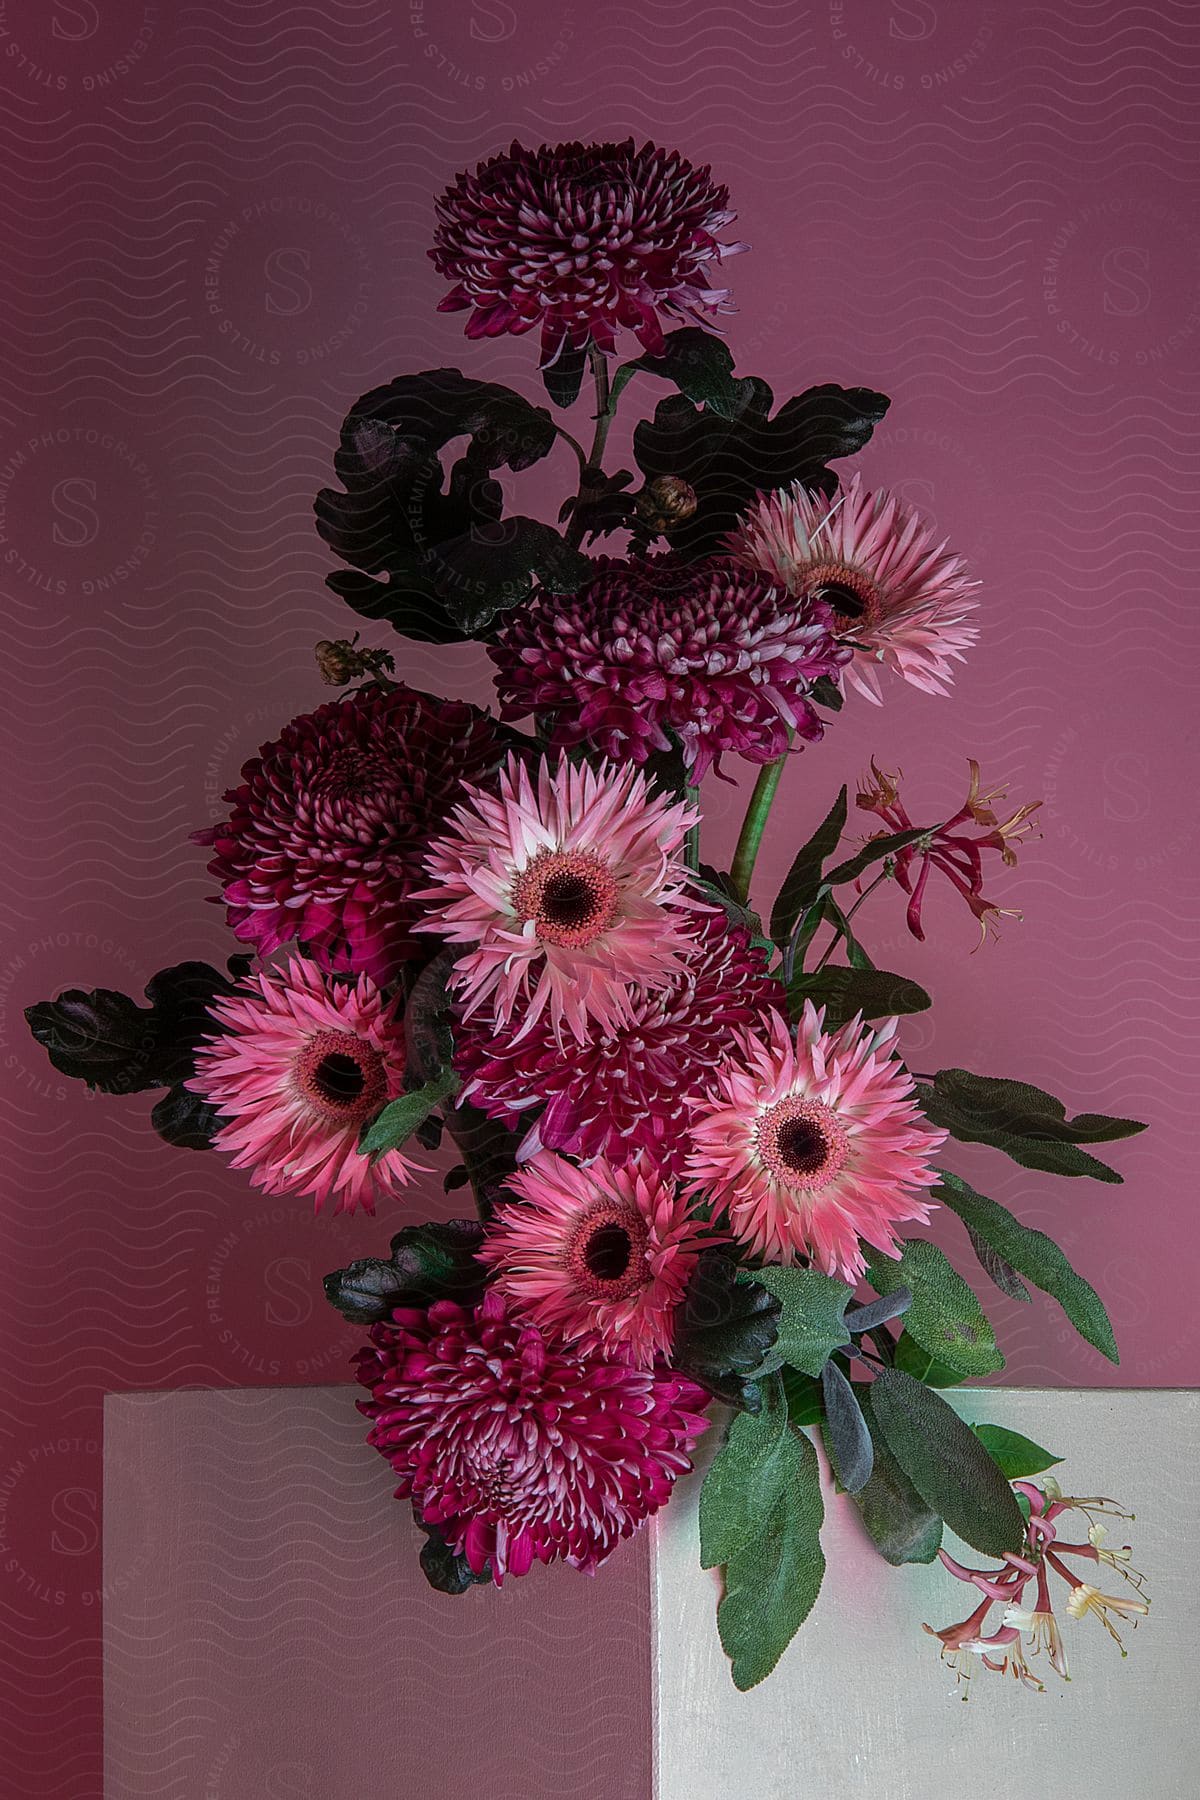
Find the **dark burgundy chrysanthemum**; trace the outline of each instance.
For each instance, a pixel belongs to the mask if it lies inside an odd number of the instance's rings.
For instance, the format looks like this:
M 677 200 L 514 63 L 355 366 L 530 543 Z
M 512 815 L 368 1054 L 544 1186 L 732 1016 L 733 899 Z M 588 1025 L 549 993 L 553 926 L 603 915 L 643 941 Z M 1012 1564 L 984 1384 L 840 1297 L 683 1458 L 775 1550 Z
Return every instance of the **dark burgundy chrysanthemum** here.
M 689 1148 L 688 1123 L 699 1097 L 704 1095 L 743 1031 L 754 1027 L 781 998 L 780 986 L 766 974 L 764 953 L 751 947 L 748 932 L 714 915 L 699 915 L 689 929 L 690 947 L 669 987 L 634 998 L 630 1023 L 611 1032 L 598 1032 L 564 1057 L 544 1019 L 523 1035 L 520 1017 L 501 1030 L 477 1017 L 457 1027 L 455 1065 L 463 1081 L 463 1099 L 518 1128 L 534 1107 L 545 1105 L 528 1147 L 540 1144 L 586 1160 L 602 1155 L 617 1163 L 642 1150 L 667 1174 L 680 1173 Z
M 638 1369 L 591 1339 L 568 1347 L 507 1315 L 502 1297 L 492 1289 L 474 1314 L 447 1300 L 426 1310 L 396 1308 L 390 1321 L 371 1327 L 371 1344 L 356 1357 L 357 1378 L 373 1395 L 358 1406 L 374 1422 L 368 1437 L 400 1477 L 397 1498 L 411 1498 L 420 1517 L 480 1574 L 489 1567 L 495 1583 L 527 1573 L 535 1559 L 591 1571 L 669 1499 L 675 1479 L 690 1469 L 690 1451 L 708 1423 L 701 1413 L 710 1398 L 695 1382 L 663 1369 Z
M 618 328 L 631 328 L 647 352 L 658 353 L 663 342 L 662 315 L 705 320 L 707 314 L 732 311 L 727 289 L 708 286 L 706 265 L 747 246 L 719 243 L 715 234 L 733 220 L 728 191 L 676 153 L 645 144 L 639 151 L 631 138 L 623 143 L 585 144 L 577 142 L 530 150 L 518 144 L 459 177 L 437 202 L 438 223 L 430 255 L 439 273 L 456 283 L 438 310 L 472 309 L 466 335 L 475 338 L 542 329 L 542 364 L 554 362 L 567 344 L 581 348 L 590 339 L 605 351 L 613 349 Z
M 554 743 L 566 747 L 589 743 L 615 760 L 641 763 L 678 737 L 695 782 L 724 754 L 735 752 L 758 764 L 775 759 L 787 748 L 789 727 L 809 742 L 821 737 L 823 724 L 807 696 L 818 677 L 834 675 L 853 653 L 834 641 L 834 613 L 820 598 L 791 598 L 785 589 L 723 557 L 681 565 L 666 557 L 630 561 L 598 559 L 596 575 L 572 596 L 539 591 L 528 604 L 510 614 L 489 652 L 497 666 L 503 718 L 555 712 Z
M 366 973 L 382 984 L 392 979 L 406 958 L 427 953 L 409 934 L 421 910 L 410 894 L 424 883 L 423 859 L 431 836 L 440 829 L 465 780 L 480 782 L 498 765 L 502 750 L 494 722 L 469 704 L 435 699 L 400 685 L 349 695 L 294 720 L 242 768 L 242 785 L 224 795 L 233 812 L 225 822 L 194 834 L 194 841 L 214 848 L 208 871 L 219 880 L 233 932 L 265 955 L 295 936 L 326 969 Z

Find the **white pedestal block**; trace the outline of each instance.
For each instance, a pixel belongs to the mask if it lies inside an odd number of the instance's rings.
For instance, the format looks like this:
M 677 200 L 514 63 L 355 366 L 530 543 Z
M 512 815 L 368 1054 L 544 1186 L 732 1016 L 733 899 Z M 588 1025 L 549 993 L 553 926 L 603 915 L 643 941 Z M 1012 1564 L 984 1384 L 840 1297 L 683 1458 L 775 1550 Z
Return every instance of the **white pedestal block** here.
M 735 1691 L 714 1629 L 720 1577 L 698 1568 L 697 1503 L 702 1471 L 694 1473 L 657 1525 L 655 1544 L 655 1623 L 657 1800 L 967 1800 L 999 1794 L 1010 1800 L 1193 1800 L 1200 1791 L 1200 1720 L 1196 1705 L 1196 1609 L 1193 1563 L 1200 1498 L 1200 1396 L 1190 1391 L 993 1390 L 948 1394 L 964 1417 L 1006 1425 L 1067 1458 L 1055 1472 L 1069 1493 L 1111 1495 L 1139 1516 L 1131 1527 L 1113 1520 L 1111 1542 L 1134 1544 L 1133 1563 L 1147 1576 L 1152 1614 L 1127 1640 L 1125 1660 L 1096 1619 L 1064 1620 L 1072 1677 L 1068 1685 L 1047 1671 L 1043 1695 L 982 1669 L 973 1677 L 967 1705 L 921 1621 L 941 1628 L 972 1611 L 971 1590 L 935 1564 L 893 1569 L 882 1562 L 859 1527 L 853 1502 L 826 1489 L 825 1580 L 815 1609 L 770 1678 L 747 1695 Z M 989 1562 L 948 1537 L 946 1546 L 971 1567 Z M 1094 1584 L 1111 1593 L 1125 1585 L 1110 1568 Z
M 699 1570 L 696 1507 L 702 1472 L 685 1481 L 655 1529 L 624 1547 L 593 1581 L 558 1567 L 454 1599 L 432 1592 L 417 1569 L 418 1538 L 385 1463 L 366 1448 L 352 1388 L 113 1394 L 106 1404 L 104 1550 L 106 1800 L 619 1800 L 1176 1800 L 1200 1794 L 1200 1709 L 1196 1709 L 1194 1574 L 1200 1396 L 1186 1391 L 976 1391 L 951 1397 L 967 1416 L 1009 1426 L 1069 1458 L 1059 1473 L 1071 1492 L 1113 1494 L 1139 1515 L 1129 1534 L 1153 1604 L 1124 1661 L 1097 1621 L 1065 1622 L 1074 1680 L 1037 1694 L 981 1671 L 964 1706 L 922 1625 L 964 1618 L 971 1596 L 939 1566 L 890 1570 L 862 1536 L 852 1503 L 827 1489 L 826 1582 L 814 1612 L 772 1676 L 750 1695 L 734 1691 L 714 1626 L 719 1577 Z

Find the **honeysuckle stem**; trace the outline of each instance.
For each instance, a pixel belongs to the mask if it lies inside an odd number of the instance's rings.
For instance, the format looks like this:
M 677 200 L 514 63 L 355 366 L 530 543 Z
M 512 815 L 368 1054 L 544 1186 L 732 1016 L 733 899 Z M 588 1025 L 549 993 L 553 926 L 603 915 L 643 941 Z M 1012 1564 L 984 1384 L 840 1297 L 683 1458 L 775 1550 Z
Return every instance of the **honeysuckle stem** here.
M 850 921 L 866 899 L 888 876 L 886 870 L 875 877 L 850 908 L 843 916 L 844 924 L 848 926 Z M 839 926 L 812 970 L 814 974 L 824 967 L 836 945 L 844 936 L 843 930 Z
M 737 898 L 744 904 L 748 902 L 750 885 L 763 834 L 787 756 L 786 752 L 760 769 L 742 825 L 731 869 L 731 882 Z

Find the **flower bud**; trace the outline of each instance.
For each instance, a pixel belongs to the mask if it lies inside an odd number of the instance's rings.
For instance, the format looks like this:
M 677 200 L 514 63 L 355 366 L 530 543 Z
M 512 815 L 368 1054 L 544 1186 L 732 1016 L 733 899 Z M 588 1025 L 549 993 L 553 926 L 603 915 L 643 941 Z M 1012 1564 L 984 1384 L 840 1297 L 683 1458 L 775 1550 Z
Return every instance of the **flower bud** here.
M 665 532 L 689 519 L 696 512 L 697 498 L 695 491 L 687 481 L 675 476 L 659 476 L 647 483 L 636 499 L 636 511 L 640 520 L 656 532 Z

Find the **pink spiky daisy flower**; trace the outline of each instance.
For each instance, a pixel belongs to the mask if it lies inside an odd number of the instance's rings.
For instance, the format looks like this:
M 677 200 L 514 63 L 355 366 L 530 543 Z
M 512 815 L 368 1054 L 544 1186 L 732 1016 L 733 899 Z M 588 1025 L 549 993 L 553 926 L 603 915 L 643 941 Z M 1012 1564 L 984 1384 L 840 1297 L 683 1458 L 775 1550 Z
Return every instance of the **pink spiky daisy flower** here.
M 723 754 L 736 753 L 757 764 L 774 760 L 788 748 L 790 731 L 811 742 L 823 736 L 823 723 L 808 697 L 816 680 L 836 675 L 852 653 L 835 642 L 833 611 L 819 599 L 796 602 L 781 585 L 721 557 L 683 565 L 667 557 L 638 560 L 599 559 L 595 575 L 572 596 L 542 591 L 508 615 L 489 651 L 499 670 L 497 685 L 504 719 L 551 711 L 555 716 L 553 742 L 566 747 L 588 744 L 616 760 L 642 763 L 678 739 L 693 782 L 699 782 Z
M 689 872 L 679 852 L 697 815 L 691 807 L 654 793 L 636 769 L 540 763 L 534 776 L 514 757 L 504 772 L 496 795 L 474 787 L 452 814 L 452 830 L 433 844 L 426 866 L 435 884 L 421 895 L 432 904 L 418 930 L 437 932 L 452 943 L 474 946 L 457 961 L 451 979 L 468 1019 L 487 1002 L 497 1024 L 504 1025 L 521 1009 L 521 1032 L 532 1029 L 545 1014 L 557 1039 L 564 1028 L 581 1044 L 597 1029 L 610 1032 L 631 1015 L 632 995 L 670 982 L 684 948 Z
M 824 1014 L 807 1001 L 795 1038 L 783 1018 L 775 1013 L 766 1036 L 743 1036 L 738 1053 L 719 1074 L 714 1101 L 696 1112 L 692 1126 L 693 1151 L 688 1164 L 696 1188 L 726 1207 L 732 1235 L 765 1261 L 787 1265 L 806 1255 L 825 1272 L 855 1283 L 866 1269 L 859 1237 L 893 1258 L 901 1253 L 893 1227 L 903 1221 L 926 1222 L 931 1208 L 918 1195 L 938 1179 L 930 1164 L 948 1135 L 927 1123 L 915 1102 L 913 1077 L 889 1051 L 897 1019 L 866 1029 L 857 1017 L 832 1034 L 823 1031 Z
M 738 1032 L 756 1024 L 783 997 L 779 984 L 766 973 L 766 958 L 743 927 L 730 926 L 721 914 L 697 914 L 689 923 L 680 963 L 665 987 L 631 996 L 628 1019 L 610 1032 L 595 1032 L 564 1057 L 545 1014 L 529 1031 L 521 1032 L 519 1013 L 508 1027 L 497 1027 L 478 1017 L 460 1024 L 455 1033 L 455 1067 L 462 1081 L 461 1099 L 516 1128 L 540 1108 L 522 1146 L 522 1156 L 547 1146 L 586 1161 L 599 1156 L 623 1162 L 641 1150 L 665 1173 L 679 1178 L 689 1146 L 687 1123 L 715 1075 L 735 1047 Z
M 514 142 L 509 150 L 461 174 L 436 204 L 438 222 L 431 257 L 439 273 L 455 283 L 438 310 L 471 310 L 466 334 L 473 338 L 525 333 L 541 325 L 542 365 L 553 363 L 568 345 L 580 350 L 590 340 L 606 352 L 614 348 L 618 329 L 629 328 L 652 355 L 663 348 L 663 316 L 707 322 L 714 313 L 734 311 L 727 289 L 709 286 L 707 266 L 747 247 L 719 242 L 716 234 L 733 220 L 727 189 L 712 182 L 709 171 L 648 143 L 638 150 L 631 138 L 622 143 L 569 143 L 532 150 Z
M 489 1569 L 496 1584 L 528 1572 L 534 1561 L 561 1561 L 590 1572 L 669 1499 L 676 1479 L 691 1468 L 690 1452 L 708 1423 L 702 1412 L 710 1398 L 698 1384 L 664 1369 L 639 1369 L 591 1339 L 571 1347 L 508 1315 L 502 1296 L 492 1289 L 474 1313 L 445 1300 L 424 1311 L 400 1308 L 370 1331 L 371 1344 L 356 1357 L 358 1379 L 373 1396 L 358 1406 L 373 1422 L 369 1438 L 399 1476 L 398 1498 L 412 1498 L 417 1513 L 479 1574 Z
M 468 703 L 436 699 L 399 684 L 344 696 L 294 720 L 242 768 L 242 784 L 224 795 L 232 810 L 227 820 L 195 834 L 193 840 L 215 850 L 208 870 L 220 882 L 232 930 L 264 956 L 296 936 L 315 959 L 331 970 L 367 973 L 383 984 L 393 979 L 404 963 L 422 952 L 411 933 L 419 910 L 413 899 L 429 837 L 440 825 L 465 780 L 481 780 L 502 758 L 496 723 Z
M 185 1084 L 217 1108 L 225 1118 L 214 1139 L 217 1148 L 231 1154 L 234 1167 L 248 1169 L 252 1183 L 270 1195 L 313 1195 L 317 1213 L 332 1198 L 335 1212 L 374 1211 L 377 1193 L 391 1194 L 409 1181 L 417 1167 L 396 1149 L 375 1159 L 357 1153 L 361 1125 L 404 1089 L 405 1046 L 402 1022 L 368 977 L 337 983 L 313 963 L 297 956 L 281 965 L 256 972 L 210 1009 L 221 1033 L 200 1044 L 194 1077 Z
M 822 598 L 834 611 L 839 636 L 850 643 L 855 655 L 845 674 L 864 696 L 878 704 L 882 697 L 876 665 L 884 662 L 909 683 L 931 694 L 944 694 L 953 680 L 953 665 L 977 639 L 978 629 L 968 618 L 977 605 L 963 559 L 938 542 L 922 516 L 904 500 L 883 490 L 867 490 L 858 475 L 832 500 L 798 484 L 759 497 L 728 542 L 738 560 L 780 582 L 797 598 Z
M 630 1360 L 644 1369 L 668 1355 L 673 1337 L 673 1321 L 702 1248 L 713 1240 L 709 1228 L 692 1216 L 687 1203 L 645 1157 L 616 1168 L 600 1157 L 583 1169 L 553 1152 L 541 1151 L 505 1184 L 519 1202 L 500 1207 L 478 1254 L 491 1270 L 498 1290 L 538 1327 L 573 1343 L 593 1333 L 609 1351 L 627 1350 Z

